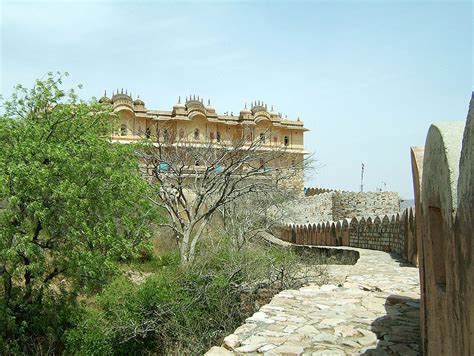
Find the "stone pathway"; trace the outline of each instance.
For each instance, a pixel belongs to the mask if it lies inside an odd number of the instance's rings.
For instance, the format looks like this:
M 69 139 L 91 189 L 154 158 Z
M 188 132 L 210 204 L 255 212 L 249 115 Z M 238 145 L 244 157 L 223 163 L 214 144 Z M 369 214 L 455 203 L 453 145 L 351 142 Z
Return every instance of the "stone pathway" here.
M 231 334 L 225 338 L 223 347 L 214 347 L 205 354 L 209 356 L 220 355 L 338 355 L 356 354 L 379 355 L 419 355 L 419 284 L 418 269 L 399 260 L 394 256 L 384 252 L 360 249 L 355 249 L 361 256 L 354 266 L 330 266 L 330 270 L 340 285 L 311 285 L 295 290 L 285 290 L 276 295 L 269 304 L 264 306 Z

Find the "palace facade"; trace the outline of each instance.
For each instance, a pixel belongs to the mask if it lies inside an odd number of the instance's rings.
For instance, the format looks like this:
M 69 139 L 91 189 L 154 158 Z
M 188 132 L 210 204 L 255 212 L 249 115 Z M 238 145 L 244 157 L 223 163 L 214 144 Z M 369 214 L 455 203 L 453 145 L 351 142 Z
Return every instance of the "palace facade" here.
M 183 101 L 179 98 L 177 103 L 169 111 L 148 109 L 143 101 L 138 97 L 134 100 L 127 92 L 120 91 L 114 92 L 110 99 L 105 95 L 98 102 L 111 105 L 118 116 L 118 123 L 114 129 L 112 138 L 113 142 L 127 143 L 136 141 L 145 138 L 162 143 L 172 143 L 180 140 L 198 146 L 205 143 L 218 142 L 224 145 L 238 139 L 244 139 L 248 141 L 259 140 L 261 149 L 270 150 L 279 150 L 284 149 L 286 155 L 291 161 L 302 162 L 305 154 L 304 147 L 304 132 L 308 131 L 300 120 L 290 120 L 285 118 L 262 102 L 256 101 L 249 106 L 245 105 L 238 115 L 230 114 L 218 114 L 209 100 L 205 106 L 202 98 L 195 96 L 186 97 Z M 303 178 L 302 174 L 296 186 L 303 188 Z

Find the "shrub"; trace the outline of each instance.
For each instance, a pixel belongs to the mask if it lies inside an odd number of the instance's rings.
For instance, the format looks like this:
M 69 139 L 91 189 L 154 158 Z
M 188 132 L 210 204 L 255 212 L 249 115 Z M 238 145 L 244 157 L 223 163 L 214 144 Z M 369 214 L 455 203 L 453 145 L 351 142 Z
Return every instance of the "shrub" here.
M 295 253 L 275 248 L 264 248 L 254 245 L 237 252 L 233 251 L 227 244 L 220 244 L 212 249 L 201 246 L 200 257 L 191 265 L 183 267 L 179 265 L 179 255 L 172 253 L 155 260 L 156 272 L 141 285 L 134 284 L 124 277 L 119 277 L 96 298 L 97 305 L 89 309 L 79 321 L 76 328 L 68 332 L 68 352 L 78 354 L 104 354 L 202 354 L 223 337 L 231 332 L 259 307 L 259 290 L 265 289 L 273 294 L 284 288 L 298 287 L 308 280 L 297 275 L 301 269 L 299 258 Z

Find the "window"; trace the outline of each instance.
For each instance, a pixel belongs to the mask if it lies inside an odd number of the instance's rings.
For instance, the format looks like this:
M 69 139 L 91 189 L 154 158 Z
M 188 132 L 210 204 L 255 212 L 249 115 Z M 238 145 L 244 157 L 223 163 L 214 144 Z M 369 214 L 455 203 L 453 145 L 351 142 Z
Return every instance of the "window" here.
M 127 134 L 127 129 L 125 124 L 122 124 L 120 128 L 120 135 L 122 136 L 126 136 Z
M 151 135 L 151 131 L 150 128 L 146 128 L 145 135 L 147 139 L 149 139 Z
M 199 129 L 195 129 L 194 134 L 194 140 L 199 140 L 199 134 L 200 136 Z
M 287 146 L 289 145 L 289 138 L 290 137 L 286 136 L 284 138 L 284 145 Z
M 278 140 L 277 136 L 274 136 L 273 138 L 273 142 L 276 143 L 278 142 Z
M 214 132 L 210 132 L 210 140 L 213 141 L 214 139 Z
M 217 133 L 217 142 L 221 142 L 221 135 L 219 131 Z
M 181 129 L 179 131 L 179 137 L 180 139 L 184 139 L 184 131 L 185 130 Z
M 264 133 L 260 133 L 259 137 L 260 139 L 260 143 L 265 143 L 265 135 Z
M 169 139 L 169 134 L 167 129 L 166 128 L 163 132 L 163 138 L 165 143 L 168 143 Z

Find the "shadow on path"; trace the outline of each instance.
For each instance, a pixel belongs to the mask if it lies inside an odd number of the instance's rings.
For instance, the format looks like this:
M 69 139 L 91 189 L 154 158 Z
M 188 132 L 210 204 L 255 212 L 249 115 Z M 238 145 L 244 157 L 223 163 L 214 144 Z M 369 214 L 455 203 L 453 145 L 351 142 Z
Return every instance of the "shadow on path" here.
M 390 295 L 385 302 L 386 315 L 376 319 L 372 324 L 371 328 L 379 340 L 375 349 L 370 349 L 366 350 L 365 355 L 399 355 L 408 356 L 420 354 L 420 329 L 419 316 L 420 300 L 398 295 Z

